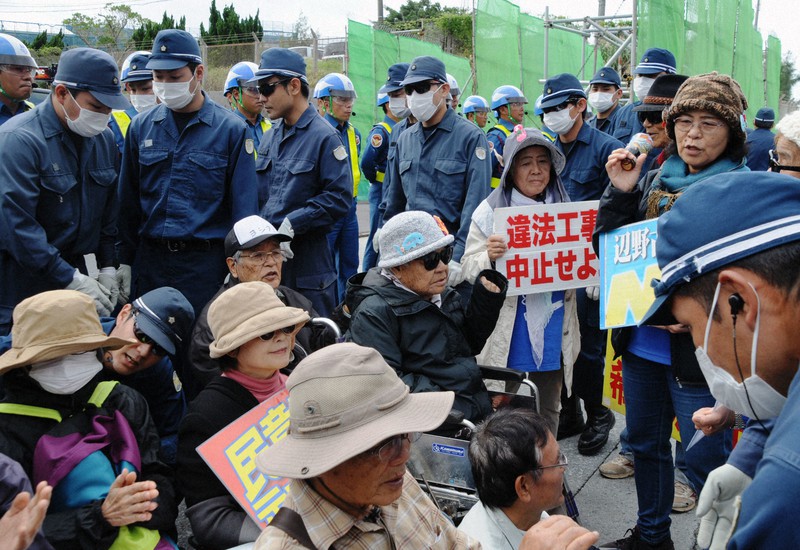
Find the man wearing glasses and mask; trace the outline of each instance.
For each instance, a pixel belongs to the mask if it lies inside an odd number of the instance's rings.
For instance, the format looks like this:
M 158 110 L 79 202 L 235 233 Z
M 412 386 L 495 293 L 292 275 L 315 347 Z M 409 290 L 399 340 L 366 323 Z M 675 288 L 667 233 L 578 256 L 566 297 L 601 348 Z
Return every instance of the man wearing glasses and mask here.
M 256 174 L 260 197 L 268 197 L 261 207 L 260 215 L 284 233 L 294 237 L 292 247 L 297 257 L 284 264 L 282 277 L 285 285 L 303 294 L 321 315 L 329 317 L 337 304 L 337 273 L 327 236 L 337 222 L 345 216 L 353 203 L 353 177 L 350 167 L 350 159 L 339 133 L 321 117 L 309 103 L 309 90 L 305 62 L 299 54 L 283 48 L 272 48 L 265 51 L 253 81 L 257 82 L 268 116 L 273 120 L 280 119 L 262 139 L 256 162 Z

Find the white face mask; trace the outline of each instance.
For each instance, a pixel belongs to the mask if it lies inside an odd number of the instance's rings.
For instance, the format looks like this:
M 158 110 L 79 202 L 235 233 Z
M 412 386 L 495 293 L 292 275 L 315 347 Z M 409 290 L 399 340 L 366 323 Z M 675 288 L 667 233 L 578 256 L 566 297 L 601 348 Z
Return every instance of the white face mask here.
M 414 92 L 409 96 L 407 96 L 408 104 L 412 114 L 418 121 L 427 122 L 435 114 L 442 102 L 441 99 L 436 105 L 433 101 L 435 93 L 442 87 L 440 86 L 434 90 L 432 89 L 425 93 L 421 94 Z
M 406 97 L 405 96 L 401 97 L 389 97 L 389 109 L 393 114 L 393 115 L 399 119 L 403 119 L 408 117 L 411 113 L 411 112 L 406 103 Z
M 98 359 L 95 351 L 70 355 L 35 364 L 30 369 L 29 376 L 37 382 L 46 392 L 62 395 L 71 395 L 84 386 L 102 369 L 102 365 Z
M 153 89 L 155 96 L 171 110 L 176 110 L 181 109 L 190 103 L 194 97 L 197 87 L 192 91 L 191 84 L 195 78 L 194 74 L 191 80 L 184 82 L 170 82 L 168 83 L 153 81 Z
M 786 397 L 782 395 L 760 378 L 756 372 L 756 357 L 760 323 L 760 300 L 756 294 L 758 308 L 751 354 L 751 376 L 746 378 L 744 383 L 738 382 L 733 376 L 723 369 L 713 364 L 707 353 L 709 334 L 721 287 L 718 282 L 706 328 L 703 347 L 696 349 L 695 355 L 713 396 L 720 403 L 728 408 L 752 418 L 761 419 L 774 418 L 779 415 L 786 401 Z
M 633 84 L 634 92 L 638 100 L 642 101 L 647 96 L 652 85 L 656 78 L 647 77 L 643 76 L 635 76 Z
M 153 94 L 137 94 L 135 95 L 130 95 L 129 98 L 130 101 L 135 110 L 140 113 L 145 111 L 155 106 L 156 104 L 156 96 Z
M 589 94 L 588 101 L 595 111 L 601 113 L 605 112 L 612 108 L 614 104 L 614 93 L 600 92 L 594 92 Z
M 99 113 L 82 107 L 78 104 L 71 92 L 69 92 L 71 98 L 78 106 L 80 110 L 78 117 L 74 120 L 70 119 L 63 104 L 62 105 L 68 128 L 74 133 L 84 137 L 91 138 L 103 132 L 108 126 L 110 114 Z
M 558 134 L 566 134 L 571 130 L 575 121 L 580 114 L 579 112 L 574 118 L 570 116 L 570 108 L 568 107 L 560 111 L 555 111 L 544 114 L 544 123 L 549 129 Z

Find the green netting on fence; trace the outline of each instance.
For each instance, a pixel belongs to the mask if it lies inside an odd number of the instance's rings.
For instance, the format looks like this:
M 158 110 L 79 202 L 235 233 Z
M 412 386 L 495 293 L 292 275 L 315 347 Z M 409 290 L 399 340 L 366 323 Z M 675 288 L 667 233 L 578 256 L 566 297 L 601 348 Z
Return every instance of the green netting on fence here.
M 769 36 L 767 42 L 767 68 L 766 72 L 767 84 L 767 105 L 776 108 L 779 103 L 780 97 L 780 86 L 779 88 L 782 55 L 781 44 L 779 39 L 774 36 Z

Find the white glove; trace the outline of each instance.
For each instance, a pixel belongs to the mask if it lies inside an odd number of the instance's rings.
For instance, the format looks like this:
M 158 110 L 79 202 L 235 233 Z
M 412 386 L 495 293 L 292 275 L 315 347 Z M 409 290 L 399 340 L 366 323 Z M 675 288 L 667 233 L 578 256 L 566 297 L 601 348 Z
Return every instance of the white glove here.
M 600 290 L 599 286 L 590 286 L 586 288 L 586 294 L 589 299 L 595 301 L 599 300 L 600 294 Z
M 737 468 L 729 464 L 725 464 L 710 472 L 698 500 L 696 514 L 701 518 L 697 541 L 698 547 L 713 550 L 724 550 L 733 530 L 733 521 L 737 513 L 736 500 L 749 485 L 753 481 L 750 477 Z
M 75 290 L 87 294 L 94 300 L 97 311 L 100 316 L 110 316 L 113 306 L 108 298 L 110 291 L 99 284 L 96 280 L 85 275 L 76 270 L 72 282 L 66 288 L 69 290 Z
M 119 293 L 118 302 L 123 305 L 129 303 L 131 290 L 132 272 L 130 265 L 120 264 L 116 271 L 116 278 L 118 285 L 117 285 Z
M 287 235 L 293 238 L 294 236 L 294 231 L 291 224 L 290 220 L 285 217 L 278 230 L 279 233 Z M 280 242 L 280 248 L 284 255 L 286 259 L 290 259 L 294 258 L 294 254 L 290 246 L 290 242 Z
M 112 267 L 100 268 L 98 279 L 98 283 L 109 291 L 109 300 L 112 304 L 112 311 L 117 304 L 120 293 L 120 288 L 116 276 L 116 269 Z

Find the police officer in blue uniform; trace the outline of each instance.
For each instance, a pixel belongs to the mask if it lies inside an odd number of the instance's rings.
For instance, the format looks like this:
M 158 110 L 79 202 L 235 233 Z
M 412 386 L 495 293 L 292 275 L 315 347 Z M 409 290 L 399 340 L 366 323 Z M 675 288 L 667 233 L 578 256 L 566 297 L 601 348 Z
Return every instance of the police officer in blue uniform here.
M 385 220 L 404 210 L 421 210 L 440 217 L 455 238 L 451 278 L 459 278 L 458 262 L 463 253 L 473 211 L 490 192 L 491 167 L 488 143 L 485 135 L 477 126 L 458 116 L 454 110 L 448 108 L 446 100 L 450 91 L 443 62 L 431 56 L 422 56 L 413 60 L 402 83 L 407 96 L 408 105 L 418 122 L 399 136 L 395 155 L 389 161 L 384 198 L 386 203 Z
M 633 135 L 644 131 L 643 125 L 639 122 L 637 113 L 633 111 L 634 107 L 640 105 L 648 93 L 650 88 L 657 77 L 663 74 L 677 74 L 675 56 L 669 50 L 658 48 L 650 48 L 644 52 L 639 63 L 634 71 L 633 91 L 637 99 L 634 103 L 632 99 L 619 110 L 610 133 L 615 138 L 627 144 Z
M 16 115 L 31 110 L 35 106 L 28 100 L 33 90 L 33 82 L 37 67 L 36 61 L 32 57 L 27 47 L 15 37 L 5 34 L 0 34 L 0 125 Z
M 227 74 L 225 85 L 225 95 L 230 94 L 230 101 L 233 106 L 233 112 L 242 118 L 248 126 L 249 136 L 253 139 L 256 151 L 260 145 L 261 139 L 265 132 L 272 126 L 270 121 L 262 115 L 263 103 L 255 83 L 249 83 L 254 77 L 259 65 L 252 62 L 243 61 L 234 65 Z
M 117 167 L 119 154 L 107 124 L 112 108 L 124 109 L 128 104 L 120 89 L 116 63 L 109 54 L 90 48 L 76 48 L 62 53 L 51 96 L 32 110 L 14 117 L 0 127 L 0 334 L 7 334 L 11 329 L 13 308 L 23 299 L 44 291 L 64 288 L 82 291 L 92 297 L 100 314 L 109 314 L 115 305 L 118 289 L 115 278 L 117 221 L 118 207 L 116 193 Z M 83 255 L 94 253 L 100 270 L 99 280 L 89 277 Z
M 379 226 L 380 218 L 380 206 L 383 196 L 383 184 L 385 177 L 390 140 L 396 124 L 402 119 L 390 109 L 391 93 L 396 98 L 402 92 L 402 102 L 406 101 L 400 83 L 404 78 L 409 64 L 396 64 L 389 67 L 386 83 L 379 90 L 377 104 L 384 112 L 384 119 L 374 126 L 368 138 L 366 148 L 361 161 L 361 169 L 364 176 L 370 183 L 369 197 L 370 213 L 370 229 L 361 270 L 366 271 L 377 264 L 377 255 L 373 243 L 374 236 Z
M 253 138 L 248 137 L 245 123 L 230 111 L 213 102 L 200 88 L 205 72 L 197 42 L 188 32 L 171 29 L 159 31 L 147 67 L 153 71 L 153 88 L 161 104 L 133 119 L 125 143 L 119 187 L 120 202 L 125 205 L 120 214 L 120 279 L 124 286 L 130 285 L 131 271 L 135 294 L 141 294 L 162 286 L 172 286 L 184 294 L 197 314 L 214 294 L 226 275 L 223 240 L 235 221 L 257 211 L 257 188 L 255 182 Z
M 603 67 L 593 76 L 589 83 L 589 90 L 588 101 L 595 113 L 587 122 L 593 127 L 610 134 L 615 118 L 620 111 L 619 102 L 622 96 L 621 79 L 617 71 L 610 67 Z
M 268 198 L 261 210 L 261 216 L 284 232 L 293 232 L 292 248 L 295 256 L 283 266 L 282 280 L 285 285 L 303 294 L 322 316 L 329 316 L 337 304 L 336 270 L 327 237 L 336 222 L 345 217 L 353 202 L 353 182 L 348 154 L 339 133 L 318 114 L 315 108 L 309 104 L 309 86 L 306 76 L 306 66 L 302 56 L 285 48 L 270 48 L 263 53 L 256 77 L 267 113 L 272 120 L 280 119 L 266 135 L 259 148 L 256 169 L 258 185 Z
M 128 56 L 124 62 L 120 74 L 120 79 L 129 95 L 131 105 L 127 110 L 113 110 L 109 126 L 112 130 L 121 155 L 123 150 L 125 137 L 131 121 L 138 113 L 148 110 L 156 105 L 156 99 L 152 89 L 152 71 L 145 68 L 151 53 L 147 51 L 138 51 Z
M 587 104 L 586 95 L 578 79 L 574 75 L 563 73 L 546 80 L 540 105 L 544 113 L 544 123 L 550 132 L 559 135 L 555 145 L 565 154 L 566 164 L 561 176 L 571 202 L 599 200 L 609 181 L 605 168 L 609 153 L 623 146 L 621 142 L 585 123 L 583 117 Z M 581 337 L 581 350 L 574 366 L 572 401 L 563 406 L 559 432 L 564 436 L 582 432 L 577 447 L 581 454 L 592 455 L 601 450 L 615 421 L 613 413 L 602 405 L 603 375 L 605 360 L 606 332 L 599 329 L 599 303 L 595 296 L 588 297 L 586 289 L 578 289 L 577 300 Z M 583 399 L 588 419 L 584 427 L 578 398 Z
M 486 136 L 492 153 L 490 158 L 492 167 L 491 187 L 495 188 L 499 185 L 503 170 L 502 160 L 505 140 L 511 133 L 515 126 L 524 122 L 524 105 L 528 102 L 521 90 L 513 85 L 503 85 L 494 90 L 491 101 L 491 107 L 497 120 L 497 124 L 487 132 Z
M 747 166 L 754 171 L 767 171 L 769 168 L 769 151 L 774 148 L 774 144 L 775 135 L 771 130 L 775 122 L 775 115 L 774 110 L 768 107 L 762 107 L 758 111 L 754 120 L 755 129 L 748 129 L 746 142 L 748 151 L 747 156 Z

